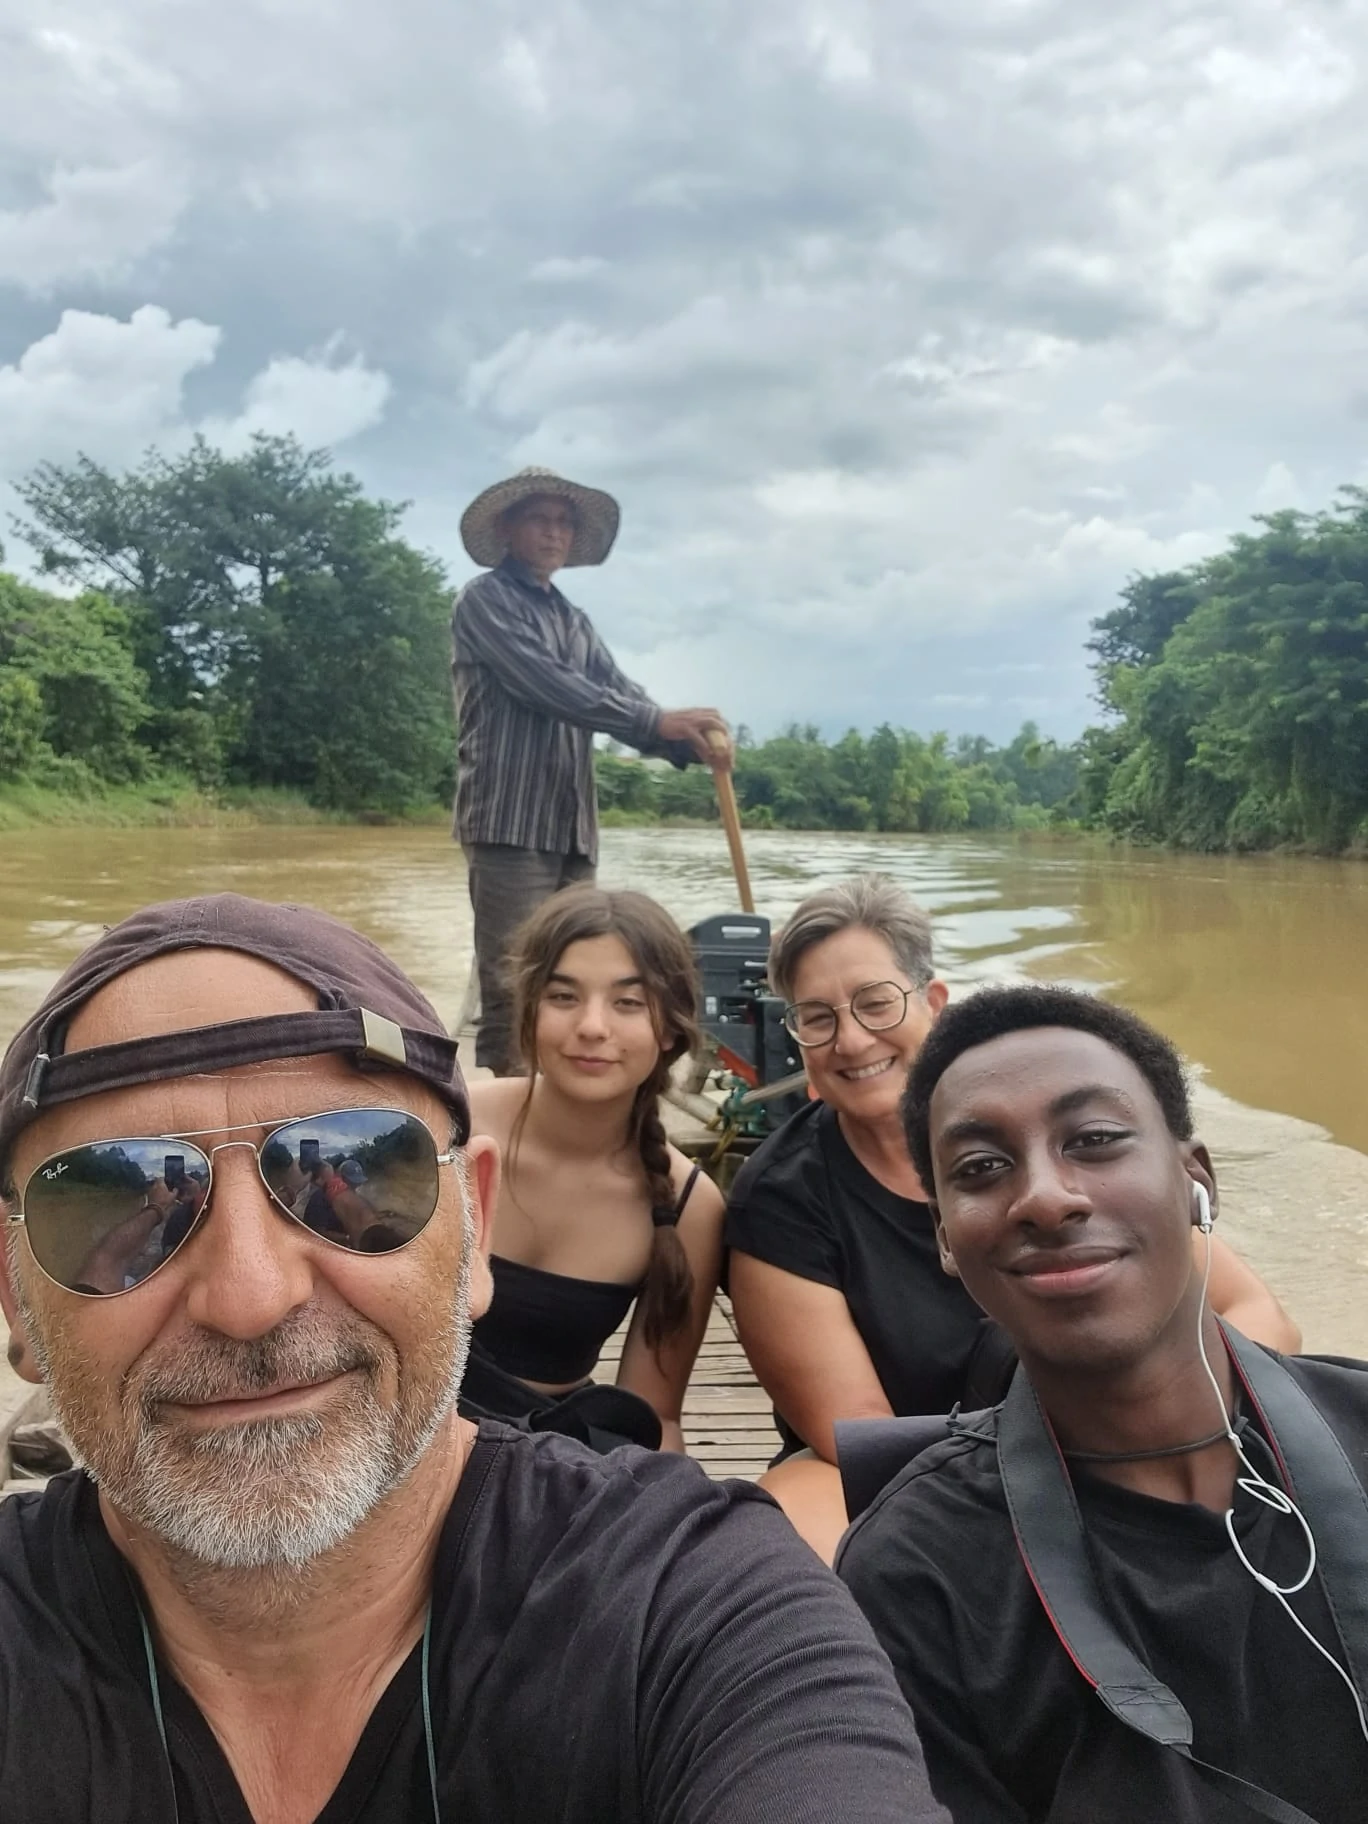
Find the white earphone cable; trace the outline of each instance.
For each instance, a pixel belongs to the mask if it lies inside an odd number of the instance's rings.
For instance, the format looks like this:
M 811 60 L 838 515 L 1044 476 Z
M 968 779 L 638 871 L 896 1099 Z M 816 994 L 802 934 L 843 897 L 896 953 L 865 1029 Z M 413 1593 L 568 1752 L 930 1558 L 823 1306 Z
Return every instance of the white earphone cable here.
M 1307 1587 L 1317 1567 L 1317 1546 L 1308 1521 L 1286 1492 L 1263 1476 L 1250 1461 L 1232 1425 L 1224 1396 L 1205 1349 L 1204 1322 L 1212 1260 L 1210 1199 L 1203 1185 L 1195 1186 L 1201 1231 L 1205 1242 L 1205 1261 L 1198 1315 L 1198 1344 L 1202 1365 L 1216 1397 L 1229 1442 L 1244 1473 L 1237 1476 L 1236 1487 L 1280 1515 L 1295 1518 L 1305 1538 L 1309 1555 L 1307 1567 L 1299 1580 L 1284 1587 L 1252 1565 L 1235 1531 L 1233 1503 L 1224 1516 L 1227 1533 L 1239 1562 L 1259 1586 L 1275 1598 L 1302 1635 L 1332 1667 L 1350 1692 L 1361 1732 L 1368 1741 L 1368 1714 L 1352 1678 L 1330 1651 L 1309 1630 L 1286 1599 Z

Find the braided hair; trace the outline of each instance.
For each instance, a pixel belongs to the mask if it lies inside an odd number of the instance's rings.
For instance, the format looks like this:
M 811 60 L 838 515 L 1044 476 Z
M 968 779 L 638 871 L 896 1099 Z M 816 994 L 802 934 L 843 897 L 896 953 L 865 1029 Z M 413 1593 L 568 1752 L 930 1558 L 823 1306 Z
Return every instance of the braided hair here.
M 644 894 L 579 885 L 564 889 L 543 902 L 516 933 L 509 952 L 508 970 L 514 992 L 514 1028 L 521 1056 L 529 1071 L 528 1092 L 514 1126 L 509 1164 L 529 1108 L 537 1070 L 536 1029 L 541 997 L 562 955 L 572 943 L 607 936 L 617 937 L 631 954 L 642 978 L 659 1049 L 654 1069 L 636 1091 L 629 1117 L 628 1137 L 639 1155 L 653 1222 L 652 1250 L 639 1300 L 646 1344 L 656 1352 L 687 1325 L 695 1285 L 688 1258 L 677 1232 L 669 1146 L 658 1106 L 674 1063 L 698 1045 L 698 978 L 692 947 L 673 919 L 659 904 Z

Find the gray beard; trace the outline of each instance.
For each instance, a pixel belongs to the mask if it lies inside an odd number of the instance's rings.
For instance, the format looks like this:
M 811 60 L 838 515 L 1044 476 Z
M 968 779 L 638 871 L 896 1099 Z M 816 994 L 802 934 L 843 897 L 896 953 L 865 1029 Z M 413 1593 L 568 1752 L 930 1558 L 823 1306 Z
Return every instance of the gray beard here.
M 20 1303 L 35 1358 L 46 1379 L 55 1414 L 115 1510 L 206 1570 L 299 1570 L 343 1543 L 412 1472 L 454 1410 L 467 1363 L 471 1337 L 469 1293 L 475 1229 L 463 1196 L 463 1248 L 454 1293 L 440 1337 L 431 1339 L 447 1353 L 447 1371 L 438 1388 L 417 1406 L 407 1399 L 401 1362 L 397 1406 L 383 1407 L 374 1392 L 382 1360 L 373 1326 L 361 1322 L 342 1335 L 305 1311 L 249 1345 L 207 1340 L 140 1390 L 137 1428 L 130 1439 L 102 1437 L 51 1371 L 52 1356 L 21 1288 Z M 167 1400 L 213 1398 L 220 1388 L 250 1388 L 349 1372 L 357 1374 L 357 1385 L 338 1393 L 328 1411 L 261 1419 L 190 1437 L 170 1428 L 158 1415 Z

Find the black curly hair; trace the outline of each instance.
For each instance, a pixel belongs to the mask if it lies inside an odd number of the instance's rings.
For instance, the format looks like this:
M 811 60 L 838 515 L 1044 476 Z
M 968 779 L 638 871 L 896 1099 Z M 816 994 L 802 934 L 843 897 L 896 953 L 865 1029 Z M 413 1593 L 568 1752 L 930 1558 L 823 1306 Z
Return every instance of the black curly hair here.
M 929 1111 L 932 1094 L 948 1067 L 965 1052 L 1012 1032 L 1048 1027 L 1072 1029 L 1096 1036 L 1127 1057 L 1146 1079 L 1176 1140 L 1190 1140 L 1194 1126 L 1183 1064 L 1171 1043 L 1131 1011 L 1067 988 L 1038 986 L 988 987 L 947 1008 L 926 1037 L 911 1070 L 902 1104 L 902 1119 L 913 1163 L 929 1195 L 933 1188 Z

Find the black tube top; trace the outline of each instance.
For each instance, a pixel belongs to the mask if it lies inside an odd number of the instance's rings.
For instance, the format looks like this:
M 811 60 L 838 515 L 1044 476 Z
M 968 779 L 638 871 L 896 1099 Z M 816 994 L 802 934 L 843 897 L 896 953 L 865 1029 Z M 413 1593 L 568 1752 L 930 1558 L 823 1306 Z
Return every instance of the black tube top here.
M 641 1285 L 588 1280 L 552 1273 L 493 1255 L 490 1261 L 494 1290 L 490 1308 L 474 1325 L 474 1338 L 501 1369 L 522 1379 L 560 1387 L 590 1377 L 604 1344 L 623 1321 Z

